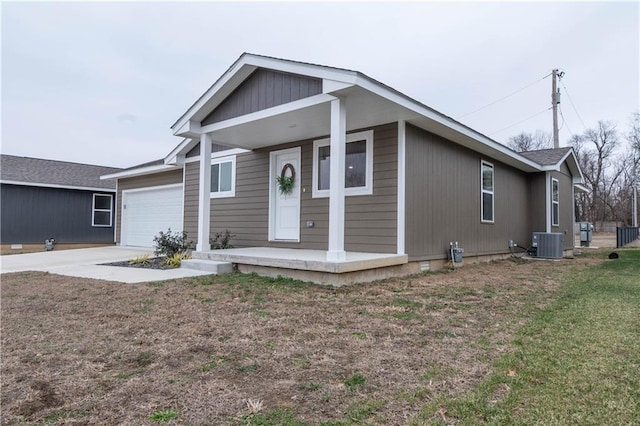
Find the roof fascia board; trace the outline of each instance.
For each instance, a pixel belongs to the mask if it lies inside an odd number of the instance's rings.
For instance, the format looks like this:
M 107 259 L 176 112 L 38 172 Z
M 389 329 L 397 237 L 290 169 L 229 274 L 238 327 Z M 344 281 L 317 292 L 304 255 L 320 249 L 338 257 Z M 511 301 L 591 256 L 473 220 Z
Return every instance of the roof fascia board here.
M 109 188 L 87 187 L 70 185 L 52 184 L 36 183 L 15 181 L 5 180 L 0 180 L 0 184 L 16 185 L 21 186 L 39 187 L 48 188 L 63 189 L 80 190 L 102 192 L 111 192 L 115 193 L 115 189 Z
M 183 168 L 178 165 L 169 165 L 165 164 L 163 165 L 157 165 L 133 169 L 125 171 L 101 176 L 100 179 L 102 180 L 127 178 L 151 174 L 179 169 Z
M 570 149 L 556 164 L 544 166 L 542 168 L 543 171 L 560 171 L 560 167 L 562 163 L 567 162 L 569 168 L 574 176 L 574 182 L 576 178 L 581 184 L 584 180 L 584 178 L 581 169 L 578 164 L 577 159 L 573 150 L 574 149 Z
M 322 79 L 334 80 L 351 84 L 355 84 L 357 79 L 358 72 L 312 64 L 291 61 L 282 59 L 258 56 L 249 54 L 246 54 L 246 63 L 261 68 L 266 68 L 278 71 L 307 76 Z
M 501 144 L 446 116 L 421 104 L 405 95 L 384 86 L 378 82 L 371 79 L 365 76 L 359 76 L 355 84 L 423 116 L 454 130 L 465 137 L 473 139 L 511 158 L 515 161 L 535 170 L 543 170 L 539 164 L 520 155 Z
M 201 133 L 211 133 L 223 129 L 279 115 L 289 112 L 329 102 L 336 99 L 334 96 L 323 93 L 284 104 L 279 105 L 266 109 L 226 120 L 201 127 Z
M 184 138 L 170 153 L 165 156 L 164 161 L 166 165 L 179 163 L 184 160 L 184 156 L 188 150 L 192 149 L 196 145 L 196 141 L 188 138 Z

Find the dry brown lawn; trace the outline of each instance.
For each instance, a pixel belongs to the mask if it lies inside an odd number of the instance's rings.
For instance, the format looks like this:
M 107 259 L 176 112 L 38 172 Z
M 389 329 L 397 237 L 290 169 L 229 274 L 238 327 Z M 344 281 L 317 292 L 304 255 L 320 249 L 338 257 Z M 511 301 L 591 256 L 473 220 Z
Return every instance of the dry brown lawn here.
M 464 267 L 453 272 L 441 272 L 338 289 L 237 274 L 134 285 L 34 273 L 2 275 L 2 424 L 48 423 L 71 424 L 155 424 L 151 415 L 167 411 L 177 417 L 169 423 L 195 425 L 258 424 L 294 423 L 292 419 L 308 424 L 332 422 L 400 425 L 410 423 L 424 404 L 433 398 L 464 392 L 488 375 L 492 361 L 511 348 L 512 333 L 556 297 L 561 273 L 584 265 L 594 260 L 578 259 L 553 262 L 508 260 Z M 442 419 L 442 413 L 433 413 L 433 420 Z

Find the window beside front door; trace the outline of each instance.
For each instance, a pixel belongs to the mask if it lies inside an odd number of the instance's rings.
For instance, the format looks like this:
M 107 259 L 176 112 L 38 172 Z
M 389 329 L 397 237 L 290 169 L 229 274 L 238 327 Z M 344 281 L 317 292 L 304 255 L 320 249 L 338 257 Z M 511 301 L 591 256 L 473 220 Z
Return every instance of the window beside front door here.
M 231 157 L 212 158 L 211 171 L 211 198 L 231 197 L 235 196 L 235 156 Z
M 345 160 L 345 195 L 373 195 L 373 130 L 355 133 L 346 135 Z M 330 186 L 330 163 L 331 159 L 330 144 L 330 139 L 314 140 L 313 165 L 313 190 L 312 194 L 314 198 L 328 197 Z

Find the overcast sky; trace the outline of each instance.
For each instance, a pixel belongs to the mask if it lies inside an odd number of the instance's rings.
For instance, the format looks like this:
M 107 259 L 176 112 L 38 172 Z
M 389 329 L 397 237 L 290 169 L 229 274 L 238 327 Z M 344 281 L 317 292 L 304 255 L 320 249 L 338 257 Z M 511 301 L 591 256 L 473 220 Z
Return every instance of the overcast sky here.
M 565 72 L 561 107 L 565 120 L 559 133 L 562 146 L 571 135 L 596 125 L 598 120 L 616 121 L 619 130 L 626 131 L 631 114 L 639 109 L 640 12 L 638 2 L 450 3 L 439 2 L 313 3 L 282 2 L 140 3 L 2 3 L 2 153 L 120 167 L 126 167 L 162 157 L 181 141 L 171 133 L 170 126 L 244 51 L 253 53 L 358 70 L 503 143 L 519 131 L 551 130 L 552 117 L 550 107 L 551 78 L 542 79 L 557 67 Z M 526 89 L 472 115 L 467 114 L 529 85 Z

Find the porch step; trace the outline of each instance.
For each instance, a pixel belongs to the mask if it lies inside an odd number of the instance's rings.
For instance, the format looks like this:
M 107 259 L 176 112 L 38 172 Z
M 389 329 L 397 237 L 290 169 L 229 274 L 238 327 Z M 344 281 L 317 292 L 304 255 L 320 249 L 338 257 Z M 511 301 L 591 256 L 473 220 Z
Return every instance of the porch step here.
M 219 261 L 200 259 L 189 259 L 181 261 L 181 268 L 193 269 L 196 270 L 205 271 L 218 274 L 221 274 L 233 272 L 233 268 L 232 263 Z

